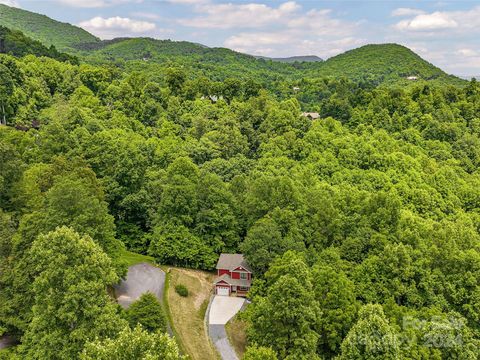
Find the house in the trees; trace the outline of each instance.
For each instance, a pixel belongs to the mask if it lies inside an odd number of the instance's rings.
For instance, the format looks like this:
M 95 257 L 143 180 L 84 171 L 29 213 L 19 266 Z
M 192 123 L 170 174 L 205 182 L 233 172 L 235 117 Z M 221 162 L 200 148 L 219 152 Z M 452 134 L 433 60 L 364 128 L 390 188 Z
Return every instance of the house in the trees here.
M 246 296 L 247 292 L 250 290 L 252 277 L 252 273 L 242 254 L 221 254 L 216 267 L 217 271 L 217 277 L 214 281 L 214 291 L 216 295 L 231 296 L 229 295 Z
M 320 118 L 320 117 L 319 113 L 313 112 L 304 112 L 303 111 L 302 116 L 306 117 L 311 120 L 314 120 Z

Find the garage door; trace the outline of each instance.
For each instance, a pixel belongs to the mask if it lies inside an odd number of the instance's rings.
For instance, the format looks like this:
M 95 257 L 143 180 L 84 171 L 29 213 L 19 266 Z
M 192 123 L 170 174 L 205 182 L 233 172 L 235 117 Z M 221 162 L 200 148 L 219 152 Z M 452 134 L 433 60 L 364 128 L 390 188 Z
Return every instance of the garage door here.
M 229 296 L 229 287 L 225 287 L 217 286 L 217 295 L 225 296 Z

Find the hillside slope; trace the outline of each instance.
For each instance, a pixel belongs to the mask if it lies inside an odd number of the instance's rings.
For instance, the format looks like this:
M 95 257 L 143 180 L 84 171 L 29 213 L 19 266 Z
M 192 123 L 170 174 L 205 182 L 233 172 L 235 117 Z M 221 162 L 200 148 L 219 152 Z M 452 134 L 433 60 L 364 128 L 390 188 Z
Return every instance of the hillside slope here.
M 258 59 L 270 60 L 280 62 L 289 63 L 310 62 L 321 62 L 325 61 L 321 58 L 315 55 L 299 55 L 301 56 L 281 57 L 272 58 L 261 56 L 254 56 Z
M 151 38 L 119 38 L 111 40 L 75 45 L 74 53 L 87 62 L 98 64 L 120 60 L 129 62 L 129 68 L 136 68 L 171 66 L 171 63 L 195 70 L 195 77 L 204 75 L 216 80 L 223 80 L 228 77 L 237 77 L 242 78 L 254 76 L 260 81 L 273 78 L 279 75 L 292 75 L 297 73 L 297 69 L 291 64 L 276 62 L 271 60 L 257 59 L 253 56 L 241 53 L 225 48 L 211 48 L 195 43 L 183 41 L 160 40 Z M 262 75 L 260 79 L 257 75 L 259 71 Z
M 12 30 L 2 26 L 0 26 L 0 54 L 9 54 L 18 57 L 22 57 L 31 54 L 41 57 L 42 56 L 53 58 L 60 61 L 69 61 L 72 63 L 78 63 L 78 59 L 74 56 L 59 52 L 53 45 L 48 48 L 38 41 L 30 39 L 21 32 L 16 30 Z
M 0 4 L 0 24 L 8 28 L 21 31 L 29 37 L 42 43 L 47 46 L 53 45 L 60 50 L 65 50 L 69 48 L 74 44 L 86 42 L 95 42 L 100 40 L 95 36 L 80 28 L 67 23 L 60 22 L 43 15 L 12 7 Z
M 406 78 L 412 76 L 418 78 L 418 80 L 438 80 L 444 82 L 462 83 L 462 81 L 457 77 L 447 74 L 437 67 L 423 59 L 411 50 L 404 46 L 396 44 L 372 44 L 351 50 L 331 58 L 322 63 L 317 72 L 315 71 L 316 75 L 336 77 L 343 76 L 356 80 L 375 84 L 386 83 L 409 82 Z
M 202 45 L 184 41 L 161 40 L 143 37 L 137 38 L 117 38 L 110 40 L 97 41 L 93 42 L 80 43 L 74 46 L 76 50 L 87 56 L 91 55 L 106 59 L 140 60 L 145 59 L 153 60 L 162 58 L 164 56 L 202 54 L 208 53 L 210 49 Z
M 406 78 L 414 76 L 420 81 L 430 81 L 460 85 L 465 83 L 462 79 L 447 74 L 406 47 L 396 44 L 367 45 L 341 54 L 324 61 L 316 57 L 303 56 L 280 59 L 267 59 L 240 53 L 224 48 L 211 48 L 195 43 L 183 41 L 160 40 L 149 38 L 121 38 L 103 41 L 84 30 L 75 26 L 53 20 L 45 16 L 0 4 L 0 25 L 19 30 L 47 46 L 54 45 L 60 50 L 77 56 L 84 61 L 97 64 L 115 61 L 126 61 L 131 69 L 166 66 L 171 62 L 184 66 L 188 69 L 194 70 L 196 76 L 204 75 L 216 80 L 223 80 L 228 77 L 236 77 L 240 78 L 253 77 L 261 82 L 271 82 L 282 78 L 294 81 L 304 78 L 343 77 L 372 86 L 385 85 L 408 85 L 416 82 Z

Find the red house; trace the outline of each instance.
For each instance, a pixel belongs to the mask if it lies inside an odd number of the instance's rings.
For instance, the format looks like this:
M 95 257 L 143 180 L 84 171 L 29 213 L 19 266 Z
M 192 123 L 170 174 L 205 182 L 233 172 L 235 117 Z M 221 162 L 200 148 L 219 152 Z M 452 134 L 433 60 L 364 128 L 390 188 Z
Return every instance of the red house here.
M 247 292 L 250 290 L 252 277 L 252 273 L 242 254 L 221 254 L 216 267 L 218 276 L 214 281 L 214 290 L 216 295 L 229 296 L 233 294 L 237 296 L 246 296 Z

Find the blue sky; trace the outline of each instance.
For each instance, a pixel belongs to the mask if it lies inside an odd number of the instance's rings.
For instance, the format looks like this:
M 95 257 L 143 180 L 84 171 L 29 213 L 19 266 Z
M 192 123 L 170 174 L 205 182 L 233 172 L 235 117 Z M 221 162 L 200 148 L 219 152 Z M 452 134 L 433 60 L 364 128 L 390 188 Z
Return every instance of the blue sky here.
M 284 0 L 280 1 L 248 0 L 51 0 L 0 0 L 0 2 L 45 14 L 55 19 L 77 25 L 104 39 L 122 36 L 149 36 L 161 39 L 184 40 L 196 42 L 211 46 L 222 46 L 250 54 L 269 56 L 317 55 L 323 58 L 328 58 L 349 49 L 370 43 L 396 42 L 409 47 L 426 59 L 450 73 L 461 75 L 480 75 L 480 1 L 341 1 Z

